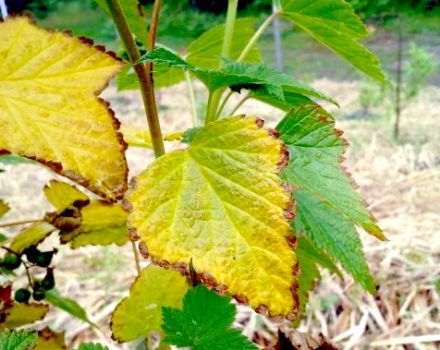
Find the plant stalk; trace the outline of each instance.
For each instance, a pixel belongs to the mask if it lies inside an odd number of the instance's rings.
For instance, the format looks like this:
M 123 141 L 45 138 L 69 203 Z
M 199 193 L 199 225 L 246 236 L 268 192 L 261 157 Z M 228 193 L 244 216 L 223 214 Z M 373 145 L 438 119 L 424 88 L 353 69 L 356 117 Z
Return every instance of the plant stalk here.
M 122 9 L 118 0 L 106 0 L 106 2 L 118 31 L 126 49 L 128 55 L 139 81 L 143 101 L 155 156 L 159 157 L 165 153 L 164 145 L 157 111 L 152 73 L 152 64 L 145 65 L 138 62 L 141 56 L 130 29 Z M 154 47 L 160 8 L 160 0 L 156 0 L 155 3 L 150 30 L 148 48 Z
M 132 241 L 131 240 L 132 245 L 132 249 L 134 254 L 136 269 L 139 276 L 141 272 L 140 260 L 139 259 L 139 253 L 136 244 L 136 242 Z
M 225 25 L 225 29 L 222 48 L 221 57 L 228 58 L 230 54 L 234 33 L 234 29 L 237 12 L 238 4 L 238 0 L 228 0 L 228 7 Z M 218 89 L 210 95 L 207 111 L 206 117 L 205 124 L 216 120 L 220 102 L 224 89 Z
M 17 226 L 23 225 L 31 223 L 41 222 L 43 220 L 39 219 L 34 219 L 32 220 L 24 220 L 12 222 L 1 224 L 0 223 L 0 228 L 3 228 Z
M 185 72 L 185 77 L 189 94 L 190 101 L 191 105 L 192 117 L 192 121 L 193 127 L 196 127 L 198 122 L 197 113 L 197 108 L 195 96 L 194 89 L 190 74 L 189 72 Z
M 267 18 L 261 25 L 249 41 L 246 46 L 241 53 L 237 61 L 239 62 L 243 62 L 253 47 L 255 45 L 262 35 L 267 29 L 274 19 L 278 16 L 279 16 L 280 12 L 276 11 L 278 12 L 273 12 L 272 15 Z

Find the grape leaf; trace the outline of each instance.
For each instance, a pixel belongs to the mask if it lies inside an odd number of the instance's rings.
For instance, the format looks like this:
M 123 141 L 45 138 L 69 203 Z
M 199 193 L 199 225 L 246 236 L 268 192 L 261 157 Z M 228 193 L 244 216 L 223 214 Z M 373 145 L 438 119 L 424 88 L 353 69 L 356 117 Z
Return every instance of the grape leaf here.
M 44 190 L 45 195 L 48 200 L 56 209 L 60 210 L 65 208 L 69 206 L 75 202 L 79 200 L 84 201 L 88 200 L 88 196 L 86 195 L 75 187 L 69 184 L 55 180 L 50 180 L 49 185 L 45 185 Z
M 119 2 L 130 28 L 135 37 L 147 47 L 148 39 L 147 22 L 143 12 L 142 6 L 138 0 L 124 0 Z M 111 19 L 111 15 L 105 0 L 95 0 L 96 2 Z
M 23 330 L 19 331 L 13 330 L 7 330 L 0 333 L 0 349 L 5 350 L 27 350 L 31 349 L 35 342 L 37 338 L 36 334 L 34 332 Z
M 283 173 L 283 178 L 296 189 L 295 194 L 297 213 L 294 223 L 296 231 L 305 231 L 307 237 L 319 248 L 341 263 L 346 270 L 369 291 L 374 291 L 374 284 L 364 257 L 361 244 L 354 226 L 360 226 L 373 235 L 382 240 L 386 239 L 372 215 L 368 212 L 360 195 L 353 187 L 353 182 L 342 169 L 341 163 L 347 142 L 341 137 L 341 132 L 334 129 L 334 118 L 317 105 L 307 105 L 295 109 L 286 115 L 276 128 L 281 134 L 281 140 L 288 146 L 290 154 L 289 163 Z
M 281 0 L 282 16 L 287 19 L 294 22 L 297 27 L 313 37 L 317 41 L 326 46 L 358 69 L 371 77 L 380 81 L 386 81 L 386 77 L 381 68 L 379 60 L 373 53 L 358 42 L 361 39 L 366 37 L 368 33 L 365 27 L 354 11 L 351 5 L 344 0 L 323 0 L 319 1 L 307 0 Z
M 49 310 L 48 304 L 34 303 L 13 303 L 13 304 L 4 308 L 0 312 L 0 331 L 6 328 L 11 329 L 19 327 L 25 325 L 30 324 L 43 319 Z
M 231 297 L 222 297 L 211 291 L 201 284 L 195 288 L 190 290 L 186 295 L 183 302 L 183 309 L 163 307 L 163 326 L 166 336 L 165 341 L 179 347 L 190 347 L 194 350 L 253 350 L 258 348 L 239 332 L 239 330 L 231 328 L 234 320 L 236 309 L 235 305 L 231 303 Z
M 58 308 L 83 321 L 95 328 L 99 327 L 91 321 L 88 316 L 87 313 L 82 306 L 78 304 L 75 300 L 63 297 L 59 293 L 55 288 L 51 290 L 46 292 L 46 301 Z
M 252 91 L 250 95 L 253 98 L 277 108 L 287 112 L 293 108 L 305 104 L 310 104 L 314 102 L 311 99 L 305 96 L 295 92 L 291 92 L 284 88 L 283 89 L 283 95 L 281 99 L 279 96 L 273 95 L 268 95 L 263 92 L 265 91 Z
M 106 245 L 115 244 L 121 246 L 128 242 L 127 217 L 127 213 L 120 204 L 110 204 L 102 201 L 94 200 L 80 210 L 82 219 L 80 227 L 73 232 L 70 246 L 74 249 L 84 246 L 91 245 Z
M 337 104 L 334 100 L 305 84 L 295 80 L 284 74 L 276 70 L 263 65 L 254 65 L 229 62 L 219 69 L 204 69 L 190 64 L 174 53 L 164 48 L 157 48 L 142 56 L 141 62 L 151 61 L 154 63 L 165 63 L 174 68 L 177 68 L 191 72 L 206 85 L 211 92 L 221 88 L 229 87 L 233 90 L 245 89 L 258 91 L 262 94 L 270 96 L 279 99 L 284 100 L 283 89 L 303 95 L 316 97 Z
M 53 331 L 48 327 L 46 327 L 39 331 L 38 332 L 38 338 L 35 347 L 31 350 L 67 350 L 65 343 L 64 333 L 57 333 Z
M 5 215 L 5 214 L 9 212 L 10 208 L 10 207 L 7 203 L 0 199 L 0 218 Z
M 14 17 L 0 23 L 0 153 L 8 152 L 39 161 L 52 169 L 95 192 L 113 200 L 121 197 L 126 189 L 127 166 L 124 153 L 126 147 L 118 130 L 119 125 L 106 103 L 96 97 L 122 65 L 120 61 L 92 46 L 89 41 L 74 38 L 62 32 L 52 32 L 38 28 L 26 17 Z
M 157 332 L 162 333 L 161 325 L 162 319 L 162 307 L 181 307 L 183 299 L 189 287 L 185 277 L 175 271 L 165 269 L 151 265 L 142 270 L 130 289 L 130 295 L 122 300 L 115 309 L 112 315 L 111 326 L 114 339 L 120 342 L 125 342 L 134 340 L 141 337 L 147 337 L 152 332 Z
M 141 128 L 133 126 L 123 126 L 121 129 L 125 141 L 129 146 L 140 147 L 152 148 L 152 143 L 150 134 L 148 128 Z
M 23 230 L 15 236 L 10 245 L 10 249 L 12 249 L 15 253 L 20 254 L 27 248 L 38 244 L 42 241 L 54 231 L 57 229 L 50 224 L 45 222 L 37 222 Z
M 148 248 L 149 254 L 156 260 L 169 262 L 173 265 L 189 264 L 191 258 L 195 270 L 214 284 L 225 287 L 240 300 L 247 300 L 251 306 L 257 309 L 267 308 L 271 315 L 281 315 L 295 318 L 296 302 L 291 287 L 296 281 L 293 271 L 297 259 L 289 244 L 292 233 L 285 215 L 290 212 L 291 196 L 282 186 L 278 167 L 284 154 L 284 146 L 276 139 L 254 118 L 231 117 L 211 123 L 194 134 L 188 149 L 169 153 L 159 158 L 137 178 L 135 187 L 127 197 L 134 210 L 129 216 L 129 226 L 135 229 Z
M 211 28 L 196 39 L 188 46 L 186 58 L 189 63 L 204 69 L 217 68 L 221 65 L 222 61 L 221 55 L 225 28 L 225 24 L 220 24 Z M 229 58 L 233 60 L 237 60 L 241 53 L 255 33 L 256 22 L 256 18 L 239 18 L 235 21 L 233 39 L 230 51 Z M 262 60 L 257 45 L 254 45 L 243 62 L 252 63 L 258 63 Z

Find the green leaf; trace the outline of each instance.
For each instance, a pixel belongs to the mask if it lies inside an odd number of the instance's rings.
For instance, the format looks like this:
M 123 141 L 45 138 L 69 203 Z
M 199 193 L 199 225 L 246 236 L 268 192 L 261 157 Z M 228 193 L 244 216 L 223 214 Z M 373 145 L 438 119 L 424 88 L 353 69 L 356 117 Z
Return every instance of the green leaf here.
M 231 302 L 231 297 L 222 297 L 211 291 L 201 284 L 195 288 L 189 291 L 185 297 L 182 310 L 170 308 L 163 308 L 163 326 L 166 336 L 165 341 L 179 347 L 190 347 L 194 350 L 253 350 L 258 348 L 239 332 L 239 330 L 231 328 L 233 323 L 236 311 L 236 307 Z
M 4 201 L 0 199 L 0 218 L 5 215 L 5 214 L 9 212 L 10 208 L 10 206 Z
M 124 210 L 120 204 L 110 204 L 102 201 L 94 200 L 81 209 L 81 218 L 82 216 L 81 226 L 73 232 L 70 246 L 74 249 L 85 246 L 92 245 L 106 245 L 115 244 L 121 246 L 128 242 L 128 238 L 127 221 L 128 213 Z
M 133 209 L 129 217 L 129 225 L 147 245 L 149 253 L 155 262 L 163 261 L 175 266 L 188 266 L 191 260 L 197 273 L 207 277 L 209 282 L 226 288 L 240 300 L 245 300 L 255 309 L 265 306 L 271 315 L 281 315 L 293 318 L 297 307 L 291 286 L 296 282 L 296 277 L 292 272 L 297 260 L 290 244 L 292 233 L 287 215 L 292 201 L 291 195 L 283 186 L 279 175 L 279 165 L 284 155 L 284 145 L 254 118 L 231 117 L 212 122 L 194 134 L 188 149 L 168 153 L 158 159 L 137 178 L 133 190 L 127 197 Z
M 0 243 L 2 243 L 8 240 L 8 236 L 4 235 L 6 234 L 0 233 Z
M 167 65 L 158 63 L 153 66 L 153 70 L 154 84 L 156 88 L 165 88 L 176 84 L 180 82 L 185 79 L 184 72 L 181 71 L 183 70 L 171 68 Z M 116 81 L 117 85 L 119 91 L 130 90 L 134 90 L 139 89 L 139 82 L 137 76 L 134 71 L 131 67 L 125 67 L 117 77 Z
M 15 253 L 20 254 L 28 247 L 37 245 L 52 233 L 56 228 L 50 224 L 45 222 L 37 222 L 23 230 L 15 236 L 10 245 L 10 249 L 12 249 Z
M 161 323 L 162 321 L 162 307 L 181 307 L 185 295 L 189 287 L 185 278 L 179 272 L 167 270 L 156 266 L 150 265 L 141 271 L 141 273 L 130 288 L 130 295 L 122 300 L 118 305 L 112 314 L 111 327 L 114 339 L 120 342 L 125 342 L 134 340 L 141 337 L 147 337 L 150 333 L 154 331 L 162 333 Z
M 46 292 L 46 301 L 58 308 L 79 319 L 87 323 L 93 327 L 97 328 L 99 327 L 90 320 L 85 309 L 74 300 L 68 298 L 62 297 L 56 289 L 51 290 Z
M 74 203 L 74 202 L 79 200 L 84 201 L 88 200 L 88 196 L 86 195 L 75 187 L 67 183 L 55 180 L 50 180 L 49 185 L 45 185 L 44 190 L 45 195 L 49 202 L 58 210 L 66 208 Z
M 3 155 L 1 156 L 0 157 L 0 163 L 8 165 L 23 164 L 35 163 L 34 162 L 34 161 L 27 159 L 26 158 L 13 155 Z
M 6 330 L 0 334 L 0 350 L 30 350 L 33 346 L 37 338 L 36 334 L 34 332 L 22 330 L 21 331 L 11 330 Z
M 386 239 L 372 215 L 368 212 L 360 195 L 354 188 L 352 179 L 344 172 L 341 163 L 347 142 L 341 137 L 341 132 L 334 129 L 334 121 L 333 117 L 317 105 L 310 105 L 297 108 L 287 114 L 277 127 L 281 135 L 280 139 L 289 147 L 290 159 L 288 165 L 283 173 L 283 178 L 296 189 L 295 194 L 297 213 L 294 223 L 297 232 L 305 231 L 308 238 L 320 249 L 342 263 L 343 267 L 349 272 L 369 291 L 374 291 L 374 284 L 369 272 L 355 226 L 360 226 L 373 235 L 382 240 Z
M 306 306 L 308 301 L 308 295 L 313 289 L 316 283 L 320 278 L 320 274 L 318 266 L 324 267 L 337 274 L 342 279 L 342 275 L 337 267 L 328 256 L 317 248 L 304 236 L 299 236 L 297 239 L 297 246 L 296 251 L 300 273 L 298 280 L 299 289 L 298 290 L 298 294 L 301 314 L 304 314 L 306 310 Z M 299 317 L 296 322 L 300 321 Z
M 158 48 L 144 55 L 141 60 L 142 62 L 149 61 L 156 63 L 165 63 L 174 68 L 177 68 L 191 72 L 207 86 L 210 91 L 214 91 L 221 88 L 229 87 L 233 90 L 247 89 L 253 91 L 257 91 L 260 93 L 277 99 L 284 100 L 284 89 L 298 94 L 316 97 L 336 104 L 336 102 L 329 97 L 302 83 L 293 79 L 286 75 L 274 69 L 261 65 L 254 65 L 228 62 L 220 69 L 205 69 L 191 65 L 176 54 L 163 48 Z
M 311 104 L 314 102 L 309 98 L 297 93 L 288 91 L 287 89 L 283 88 L 283 98 L 278 97 L 280 96 L 268 95 L 262 91 L 258 91 L 258 90 L 251 92 L 251 97 L 260 101 L 287 112 L 291 110 L 292 108 L 297 107 L 304 104 Z
M 386 77 L 381 68 L 379 60 L 373 53 L 358 42 L 361 39 L 366 37 L 368 33 L 365 27 L 355 13 L 351 5 L 343 0 L 322 0 L 318 1 L 308 0 L 281 0 L 282 16 L 287 19 L 294 22 L 297 27 L 313 37 L 317 41 L 326 46 L 361 71 L 375 79 L 382 81 L 386 81 Z
M 195 66 L 206 69 L 218 68 L 222 62 L 221 55 L 225 28 L 225 24 L 220 24 L 211 28 L 196 39 L 188 46 L 186 58 L 189 63 Z M 233 60 L 237 60 L 241 53 L 255 33 L 256 22 L 256 18 L 238 18 L 234 25 L 234 34 L 229 56 Z M 244 62 L 249 63 L 258 63 L 262 60 L 257 45 L 254 45 L 246 57 Z
M 148 42 L 148 35 L 146 18 L 144 17 L 142 5 L 140 4 L 138 0 L 124 0 L 119 2 L 131 30 L 134 34 L 136 38 L 146 46 Z M 103 9 L 105 13 L 111 17 L 110 12 L 108 8 L 105 0 L 95 0 L 99 6 Z
M 109 348 L 107 346 L 99 344 L 100 343 L 85 343 L 81 344 L 78 350 L 109 350 Z

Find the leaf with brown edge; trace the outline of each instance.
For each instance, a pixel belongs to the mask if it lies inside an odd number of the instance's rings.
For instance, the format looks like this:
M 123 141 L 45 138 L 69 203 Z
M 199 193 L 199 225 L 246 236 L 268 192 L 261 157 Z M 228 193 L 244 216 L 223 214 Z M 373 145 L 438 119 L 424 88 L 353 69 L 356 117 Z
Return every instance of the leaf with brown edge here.
M 73 233 L 71 241 L 71 248 L 75 249 L 83 246 L 92 245 L 106 245 L 115 244 L 121 246 L 128 242 L 128 236 L 127 221 L 128 213 L 124 210 L 120 204 L 112 204 L 96 200 L 91 202 L 80 210 L 82 219 L 81 224 Z
M 49 310 L 49 306 L 47 304 L 37 303 L 14 303 L 10 306 L 5 308 L 0 311 L 0 331 L 4 330 L 5 328 L 10 329 L 33 323 L 40 320 L 44 318 Z
M 65 340 L 64 333 L 57 333 L 53 331 L 48 327 L 46 327 L 39 331 L 38 332 L 38 336 L 35 347 L 34 346 L 33 350 L 66 350 L 67 348 L 65 344 Z
M 97 97 L 113 76 L 120 70 L 122 63 L 98 47 L 93 47 L 90 40 L 74 38 L 63 32 L 53 32 L 39 28 L 26 17 L 14 17 L 6 20 L 0 24 L 0 153 L 10 153 L 36 160 L 62 175 L 111 200 L 121 198 L 126 189 L 127 167 L 124 153 L 126 146 L 118 130 L 119 125 L 107 103 Z
M 46 197 L 51 204 L 58 210 L 63 209 L 71 205 L 77 201 L 86 201 L 89 199 L 87 195 L 80 191 L 75 187 L 67 183 L 55 180 L 51 180 L 48 185 L 44 185 L 44 192 Z
M 162 333 L 162 307 L 168 307 L 181 308 L 184 297 L 189 287 L 185 277 L 175 271 L 167 270 L 157 266 L 151 265 L 142 270 L 138 277 L 130 288 L 130 295 L 122 300 L 115 309 L 112 315 L 111 327 L 114 339 L 120 342 L 125 342 L 134 340 L 141 337 L 147 337 L 152 332 L 157 332 Z
M 5 215 L 5 214 L 9 212 L 10 208 L 10 206 L 4 201 L 0 199 L 0 218 Z
M 267 310 L 271 316 L 280 315 L 294 319 L 298 307 L 296 291 L 297 276 L 295 276 L 296 256 L 290 245 L 292 232 L 285 214 L 290 217 L 292 198 L 283 186 L 278 174 L 285 157 L 284 145 L 272 135 L 270 131 L 261 127 L 263 122 L 255 118 L 229 117 L 209 124 L 193 133 L 188 149 L 169 153 L 159 158 L 136 179 L 135 187 L 127 197 L 133 209 L 129 217 L 129 227 L 135 229 L 148 248 L 148 252 L 156 263 L 177 266 L 187 266 L 191 259 L 195 270 L 204 282 L 222 291 L 227 290 L 239 300 L 262 312 Z
M 26 228 L 16 235 L 12 241 L 10 245 L 10 249 L 14 251 L 15 253 L 20 254 L 27 248 L 38 244 L 42 241 L 54 231 L 57 229 L 50 224 L 46 222 L 37 222 Z

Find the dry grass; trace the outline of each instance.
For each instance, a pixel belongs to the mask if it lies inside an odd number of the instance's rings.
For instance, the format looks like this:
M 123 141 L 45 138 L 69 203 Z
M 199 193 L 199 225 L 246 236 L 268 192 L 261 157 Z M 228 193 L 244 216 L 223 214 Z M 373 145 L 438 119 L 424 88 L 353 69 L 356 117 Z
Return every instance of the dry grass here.
M 390 241 L 382 244 L 363 234 L 367 258 L 380 287 L 376 297 L 364 294 L 347 276 L 344 282 L 326 274 L 311 298 L 309 311 L 299 330 L 316 337 L 320 332 L 328 339 L 344 348 L 411 349 L 440 349 L 440 297 L 434 286 L 434 280 L 440 277 L 440 240 L 437 230 L 440 225 L 440 131 L 438 125 L 440 105 L 440 89 L 432 87 L 424 91 L 421 97 L 404 112 L 402 126 L 404 142 L 396 143 L 389 138 L 390 121 L 384 118 L 375 121 L 351 120 L 343 118 L 358 109 L 357 102 L 358 82 L 334 83 L 330 81 L 318 81 L 315 85 L 342 103 L 341 111 L 335 111 L 338 117 L 338 126 L 346 131 L 346 135 L 353 145 L 347 160 L 348 166 Z M 92 339 L 106 343 L 116 350 L 123 347 L 108 342 L 110 334 L 108 328 L 109 317 L 117 302 L 125 295 L 135 273 L 131 249 L 107 248 L 85 248 L 73 251 L 63 247 L 57 258 L 56 278 L 61 294 L 74 298 L 87 309 L 93 320 L 102 326 L 103 335 L 60 311 L 53 311 L 43 323 L 65 332 L 68 340 L 76 344 L 83 339 Z M 9 201 L 14 209 L 4 220 L 39 217 L 48 207 L 40 190 L 53 175 L 43 168 L 31 165 L 5 166 L 7 171 L 0 174 L 0 197 Z M 160 94 L 164 126 L 168 130 L 190 127 L 189 109 L 183 86 L 178 86 Z M 127 93 L 117 95 L 111 89 L 105 94 L 123 122 L 143 124 L 141 103 L 136 94 Z M 249 319 L 244 332 L 251 336 L 257 332 L 270 338 L 273 326 L 243 308 L 241 316 Z M 133 175 L 140 171 L 153 158 L 148 151 L 130 150 L 128 156 Z M 240 111 L 250 112 L 272 122 L 281 115 L 260 104 L 253 103 Z

